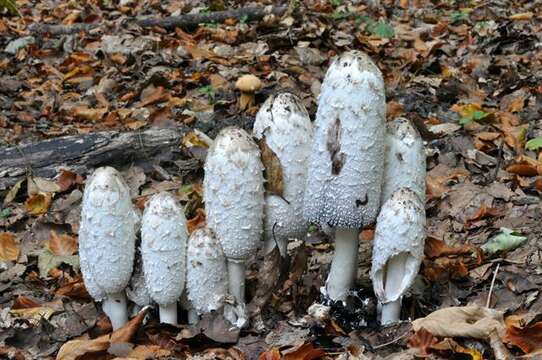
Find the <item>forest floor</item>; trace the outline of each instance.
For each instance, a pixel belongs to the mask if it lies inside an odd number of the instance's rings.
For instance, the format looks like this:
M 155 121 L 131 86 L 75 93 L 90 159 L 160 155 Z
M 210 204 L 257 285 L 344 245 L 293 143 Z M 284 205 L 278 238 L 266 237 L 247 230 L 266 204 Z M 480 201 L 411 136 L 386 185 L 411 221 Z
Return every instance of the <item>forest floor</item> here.
M 233 124 L 250 130 L 256 111 L 269 95 L 288 90 L 299 96 L 314 119 L 321 82 L 333 56 L 354 48 L 370 54 L 385 76 L 388 120 L 402 115 L 414 122 L 427 144 L 427 238 L 423 263 L 417 280 L 403 301 L 402 323 L 382 328 L 375 323 L 376 302 L 369 277 L 372 231 L 369 227 L 360 234 L 360 262 L 357 287 L 347 305 L 333 304 L 321 309 L 308 308 L 321 300 L 319 290 L 327 274 L 334 243 L 317 231 L 290 244 L 291 262 L 286 281 L 277 288 L 262 311 L 263 326 L 235 332 L 217 318 L 206 318 L 198 327 L 159 325 L 156 310 L 149 308 L 112 336 L 109 321 L 87 294 L 80 275 L 77 248 L 81 191 L 88 173 L 71 173 L 69 163 L 53 178 L 44 178 L 30 169 L 15 183 L 0 191 L 0 359 L 150 359 L 154 358 L 263 359 L 486 359 L 542 359 L 542 251 L 542 4 L 538 1 L 383 1 L 380 5 L 346 0 L 309 0 L 278 4 L 268 1 L 161 1 L 157 0 L 49 1 L 17 0 L 18 15 L 0 12 L 0 149 L 61 137 L 105 131 L 140 132 L 150 128 L 183 129 L 185 135 L 174 158 L 122 159 L 124 172 L 136 204 L 142 207 L 147 196 L 161 190 L 172 190 L 184 204 L 191 230 L 204 223 L 201 184 L 206 142 L 195 128 L 213 138 L 222 127 Z M 211 17 L 216 11 L 273 5 L 277 14 L 258 19 L 247 16 L 178 27 L 147 26 L 135 18 L 161 18 L 192 13 Z M 246 72 L 261 78 L 264 87 L 256 93 L 255 105 L 241 112 L 235 81 Z M 258 262 L 249 269 L 247 288 L 249 301 L 258 287 Z M 436 320 L 414 329 L 412 321 L 430 315 Z M 180 169 L 187 160 L 195 166 Z M 7 176 L 0 166 L 0 178 Z

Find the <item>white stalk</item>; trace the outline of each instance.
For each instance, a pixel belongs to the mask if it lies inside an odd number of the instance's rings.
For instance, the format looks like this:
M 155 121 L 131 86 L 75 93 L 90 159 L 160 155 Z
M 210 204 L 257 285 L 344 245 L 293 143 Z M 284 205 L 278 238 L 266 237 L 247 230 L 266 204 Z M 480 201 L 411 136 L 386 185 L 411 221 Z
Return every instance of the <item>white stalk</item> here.
M 160 323 L 162 323 L 176 325 L 178 324 L 177 319 L 177 302 L 170 304 L 161 304 L 159 305 L 159 309 Z
M 326 291 L 328 296 L 333 300 L 345 300 L 350 289 L 354 286 L 357 274 L 358 254 L 358 229 L 342 228 L 338 227 L 335 233 L 335 249 L 334 256 L 326 284 Z
M 199 320 L 199 317 L 196 310 L 192 308 L 191 308 L 187 310 L 188 322 L 191 325 L 197 324 Z
M 245 303 L 245 262 L 233 259 L 228 259 L 227 263 L 228 269 L 229 283 L 229 293 L 234 296 L 238 303 Z
M 119 293 L 108 294 L 106 298 L 104 299 L 102 307 L 104 311 L 109 318 L 111 322 L 113 330 L 116 330 L 123 326 L 128 320 L 127 305 L 126 296 L 124 291 L 117 292 Z
M 382 305 L 382 310 L 380 323 L 383 325 L 391 324 L 400 321 L 401 305 L 401 299 L 396 300 Z

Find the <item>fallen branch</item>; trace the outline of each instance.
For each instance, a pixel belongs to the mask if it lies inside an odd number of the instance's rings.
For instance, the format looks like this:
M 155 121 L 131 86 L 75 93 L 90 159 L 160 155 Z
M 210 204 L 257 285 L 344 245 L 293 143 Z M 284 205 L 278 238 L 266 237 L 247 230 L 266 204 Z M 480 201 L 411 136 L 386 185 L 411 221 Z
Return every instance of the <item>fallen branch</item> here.
M 31 174 L 37 176 L 51 178 L 57 175 L 60 168 L 64 167 L 83 175 L 102 165 L 115 165 L 124 166 L 144 160 L 156 165 L 165 160 L 172 161 L 181 158 L 179 151 L 179 146 L 185 131 L 179 131 L 171 129 L 151 129 L 146 131 L 121 133 L 117 131 L 102 132 L 80 135 L 61 137 L 19 146 L 0 148 L 0 191 L 6 190 L 23 177 Z
M 202 14 L 188 14 L 177 16 L 172 16 L 161 18 L 130 18 L 123 22 L 126 24 L 134 23 L 142 27 L 160 27 L 170 29 L 177 27 L 181 27 L 196 26 L 202 23 L 222 22 L 230 18 L 240 20 L 245 18 L 249 21 L 259 20 L 268 15 L 282 16 L 287 10 L 288 6 L 270 6 L 266 7 L 249 7 L 232 10 L 220 11 Z M 104 25 L 106 23 L 79 24 L 67 25 L 57 25 L 33 23 L 28 28 L 31 32 L 39 34 L 63 35 L 72 34 L 80 32 L 88 32 Z

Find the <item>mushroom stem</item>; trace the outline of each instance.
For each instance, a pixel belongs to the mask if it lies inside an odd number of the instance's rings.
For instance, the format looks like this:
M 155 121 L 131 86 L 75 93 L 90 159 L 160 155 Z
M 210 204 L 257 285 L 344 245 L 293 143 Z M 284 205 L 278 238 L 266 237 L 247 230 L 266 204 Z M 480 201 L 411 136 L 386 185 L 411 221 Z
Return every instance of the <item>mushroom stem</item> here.
M 278 249 L 282 258 L 284 258 L 288 255 L 287 248 L 288 242 L 286 238 L 282 237 L 273 237 L 269 238 L 267 236 L 264 241 L 264 247 L 263 245 L 264 253 L 265 255 L 270 254 L 276 246 Z
M 177 319 L 177 302 L 170 304 L 159 304 L 159 309 L 160 323 L 162 323 L 176 325 L 178 324 Z
M 394 301 L 383 304 L 382 305 L 381 319 L 380 321 L 382 325 L 385 325 L 397 322 L 400 318 L 401 306 L 401 298 Z
M 329 297 L 333 300 L 345 300 L 349 289 L 353 287 L 357 276 L 358 252 L 358 229 L 354 229 L 337 227 L 335 234 L 335 251 L 327 281 L 326 282 L 326 291 Z
M 102 307 L 104 311 L 108 316 L 111 322 L 113 330 L 115 330 L 121 327 L 128 321 L 127 304 L 126 296 L 124 291 L 121 291 L 117 293 L 110 294 L 104 299 Z
M 237 260 L 233 259 L 228 259 L 227 264 L 229 280 L 229 290 L 230 294 L 234 296 L 238 303 L 245 303 L 245 265 L 244 261 Z

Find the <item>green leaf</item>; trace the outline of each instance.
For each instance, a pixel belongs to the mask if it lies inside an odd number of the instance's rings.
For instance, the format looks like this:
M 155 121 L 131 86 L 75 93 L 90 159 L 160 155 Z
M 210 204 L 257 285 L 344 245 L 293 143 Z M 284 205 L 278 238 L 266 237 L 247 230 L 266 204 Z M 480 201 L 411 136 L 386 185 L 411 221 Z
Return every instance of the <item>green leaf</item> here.
M 47 249 L 44 249 L 39 253 L 38 258 L 38 266 L 41 278 L 47 278 L 49 271 L 59 266 L 63 263 L 70 265 L 75 270 L 79 268 L 79 255 L 63 256 L 59 256 L 54 254 Z
M 488 242 L 481 246 L 481 248 L 487 255 L 492 256 L 498 253 L 503 252 L 507 252 L 512 250 L 518 247 L 524 243 L 527 239 L 527 237 L 521 235 L 517 232 L 511 229 L 506 228 L 502 227 L 500 233 L 489 240 Z
M 9 217 L 12 213 L 12 209 L 8 208 L 5 208 L 0 211 L 0 219 L 4 219 Z
M 6 9 L 12 14 L 21 16 L 17 8 L 16 3 L 14 0 L 0 0 L 0 10 L 2 9 Z
M 526 149 L 531 150 L 537 150 L 542 148 L 542 137 L 537 137 L 526 142 L 525 147 Z
M 395 36 L 395 33 L 393 27 L 389 24 L 385 22 L 380 21 L 378 22 L 374 22 L 370 23 L 367 27 L 367 31 L 382 38 L 391 38 Z

